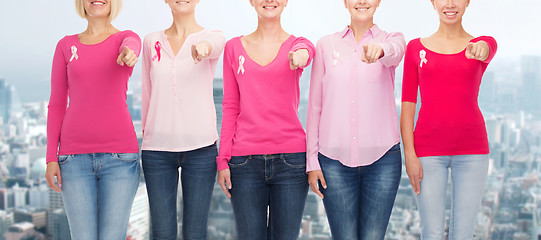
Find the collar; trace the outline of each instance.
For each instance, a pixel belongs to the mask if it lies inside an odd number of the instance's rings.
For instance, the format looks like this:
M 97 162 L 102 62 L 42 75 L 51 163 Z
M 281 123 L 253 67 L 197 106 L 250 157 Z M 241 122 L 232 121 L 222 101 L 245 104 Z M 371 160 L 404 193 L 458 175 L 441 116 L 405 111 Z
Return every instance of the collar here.
M 380 33 L 381 31 L 377 25 L 375 24 L 366 32 L 368 33 L 373 37 Z M 353 34 L 353 32 L 349 25 L 342 31 L 340 36 L 343 38 L 345 38 L 349 33 Z

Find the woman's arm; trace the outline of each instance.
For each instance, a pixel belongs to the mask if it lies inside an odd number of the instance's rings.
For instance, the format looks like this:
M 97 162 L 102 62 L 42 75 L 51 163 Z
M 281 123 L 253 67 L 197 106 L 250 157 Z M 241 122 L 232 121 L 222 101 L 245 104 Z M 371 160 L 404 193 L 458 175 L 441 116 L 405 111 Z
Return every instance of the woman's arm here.
M 142 100 L 141 112 L 142 128 L 144 134 L 146 123 L 150 102 L 152 87 L 150 74 L 152 46 L 153 44 L 149 36 L 144 39 L 143 47 L 142 66 Z
M 308 113 L 306 129 L 307 137 L 307 157 L 306 170 L 309 174 L 308 181 L 312 191 L 322 198 L 324 197 L 318 187 L 318 181 L 320 181 L 323 187 L 326 188 L 326 183 L 318 160 L 319 146 L 319 128 L 321 116 L 322 102 L 322 80 L 325 74 L 325 68 L 322 45 L 323 45 L 321 39 L 316 49 L 316 52 L 312 67 L 310 87 L 308 106 Z
M 402 102 L 400 124 L 401 128 L 402 140 L 404 147 L 406 169 L 413 189 L 416 194 L 420 194 L 420 182 L 423 176 L 422 165 L 417 157 L 414 145 L 414 121 L 416 109 L 417 95 L 419 83 L 418 78 L 418 67 L 419 49 L 415 45 L 414 40 L 408 44 L 405 56 L 402 92 Z

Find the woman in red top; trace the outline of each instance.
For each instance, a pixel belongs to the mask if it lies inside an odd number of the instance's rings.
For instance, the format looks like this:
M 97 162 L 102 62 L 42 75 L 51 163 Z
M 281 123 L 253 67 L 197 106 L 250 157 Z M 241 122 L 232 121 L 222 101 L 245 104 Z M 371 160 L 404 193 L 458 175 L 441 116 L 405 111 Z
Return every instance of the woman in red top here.
M 421 219 L 422 239 L 443 239 L 444 235 L 447 177 L 450 168 L 452 180 L 452 214 L 449 226 L 449 239 L 472 239 L 477 212 L 481 201 L 488 169 L 488 157 L 489 149 L 484 120 L 477 101 L 479 88 L 483 74 L 497 49 L 496 41 L 491 37 L 484 36 L 475 38 L 466 32 L 462 25 L 462 17 L 470 1 L 466 0 L 430 0 L 439 16 L 440 24 L 438 31 L 430 37 L 412 40 L 408 45 L 405 55 L 401 121 L 401 130 L 405 151 L 406 167 L 410 182 L 417 196 L 419 210 Z M 418 87 L 420 91 L 422 103 L 415 131 L 413 131 Z

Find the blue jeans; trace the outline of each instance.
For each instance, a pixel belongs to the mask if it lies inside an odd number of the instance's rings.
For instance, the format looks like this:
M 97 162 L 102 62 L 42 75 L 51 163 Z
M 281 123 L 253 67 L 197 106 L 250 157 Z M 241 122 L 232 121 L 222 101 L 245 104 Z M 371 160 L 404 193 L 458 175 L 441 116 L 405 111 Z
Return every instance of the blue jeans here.
M 488 155 L 455 155 L 453 156 L 441 156 L 423 157 L 419 158 L 421 162 L 423 170 L 423 176 L 420 186 L 421 188 L 420 193 L 417 197 L 417 205 L 419 209 L 422 233 L 421 238 L 425 240 L 444 239 L 446 199 L 449 169 L 451 170 L 452 192 L 452 199 L 451 214 L 449 230 L 449 240 L 457 239 L 462 240 L 473 239 L 474 229 L 478 211 L 483 196 L 485 183 L 488 172 L 489 159 Z
M 139 153 L 93 153 L 88 154 L 62 155 L 58 157 L 62 180 L 62 195 L 71 233 L 71 238 L 79 240 L 126 240 L 127 229 L 133 201 L 138 187 L 140 175 Z
M 292 240 L 298 238 L 306 199 L 308 191 L 307 175 L 305 171 L 306 165 L 306 153 L 294 153 L 265 155 L 233 156 L 229 163 L 232 184 L 231 195 L 231 200 L 236 223 L 236 227 L 239 240 Z
M 142 162 L 145 180 L 148 193 L 150 208 L 152 227 L 152 235 L 153 239 L 165 240 L 172 240 L 177 239 L 177 193 L 179 177 L 179 173 L 178 168 L 181 167 L 181 177 L 183 205 L 183 212 L 182 231 L 183 239 L 189 240 L 196 239 L 207 239 L 207 229 L 210 205 L 214 184 L 216 180 L 216 163 L 217 151 L 216 144 L 190 151 L 180 152 L 152 151 L 142 150 Z
M 323 200 L 333 239 L 338 240 L 353 240 L 364 239 L 371 240 L 384 239 L 388 223 L 392 210 L 400 181 L 402 165 L 400 145 L 396 144 L 383 156 L 371 165 L 356 167 L 349 167 L 342 165 L 339 161 L 328 158 L 320 153 L 319 158 L 320 166 L 327 184 L 327 189 L 323 189 L 320 183 L 320 190 L 324 196 Z

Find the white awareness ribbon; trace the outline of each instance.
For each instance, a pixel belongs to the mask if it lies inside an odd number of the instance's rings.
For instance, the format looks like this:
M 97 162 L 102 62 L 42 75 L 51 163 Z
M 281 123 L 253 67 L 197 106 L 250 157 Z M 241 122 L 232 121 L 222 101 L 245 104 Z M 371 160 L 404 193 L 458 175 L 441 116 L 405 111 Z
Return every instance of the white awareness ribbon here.
M 333 54 L 334 61 L 333 62 L 333 66 L 336 66 L 338 63 L 340 59 L 340 53 L 338 51 L 334 51 Z
M 421 62 L 420 60 L 420 65 L 421 69 L 423 67 L 423 63 L 425 64 L 429 61 L 426 58 L 426 52 L 425 50 L 421 50 L 420 52 L 420 56 Z
M 245 70 L 243 65 L 245 61 L 245 60 L 244 56 L 240 55 L 242 56 L 239 56 L 239 67 L 237 73 L 238 74 L 242 74 L 240 73 L 244 74 Z
M 78 60 L 77 50 L 76 46 L 72 46 L 71 49 L 72 57 L 71 55 L 70 62 L 74 60 L 72 59 Z

